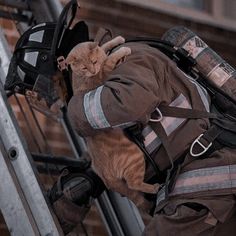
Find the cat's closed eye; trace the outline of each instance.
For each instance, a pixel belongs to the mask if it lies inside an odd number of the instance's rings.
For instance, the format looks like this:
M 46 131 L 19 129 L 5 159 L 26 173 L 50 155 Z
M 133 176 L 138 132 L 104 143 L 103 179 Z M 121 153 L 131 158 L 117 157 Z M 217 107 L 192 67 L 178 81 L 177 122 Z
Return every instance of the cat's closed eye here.
M 77 61 L 72 61 L 74 62 L 70 63 L 71 65 L 75 66 L 79 65 L 79 62 Z
M 87 67 L 83 65 L 82 65 L 80 69 L 84 71 L 87 70 Z

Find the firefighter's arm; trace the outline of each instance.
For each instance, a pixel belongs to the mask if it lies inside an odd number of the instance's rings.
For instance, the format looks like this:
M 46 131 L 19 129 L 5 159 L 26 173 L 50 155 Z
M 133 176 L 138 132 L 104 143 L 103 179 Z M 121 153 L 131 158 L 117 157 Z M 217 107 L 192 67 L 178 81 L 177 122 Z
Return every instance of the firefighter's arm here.
M 148 66 L 148 63 L 140 63 L 140 58 L 132 58 L 128 60 L 113 71 L 106 82 L 101 86 L 96 89 L 83 94 L 78 94 L 72 97 L 68 107 L 69 115 L 75 128 L 80 135 L 85 136 L 91 135 L 98 130 L 103 129 L 108 129 L 112 127 L 125 126 L 137 122 L 147 122 L 149 118 L 149 114 L 153 112 L 159 101 L 158 96 L 158 87 L 157 80 L 151 66 Z

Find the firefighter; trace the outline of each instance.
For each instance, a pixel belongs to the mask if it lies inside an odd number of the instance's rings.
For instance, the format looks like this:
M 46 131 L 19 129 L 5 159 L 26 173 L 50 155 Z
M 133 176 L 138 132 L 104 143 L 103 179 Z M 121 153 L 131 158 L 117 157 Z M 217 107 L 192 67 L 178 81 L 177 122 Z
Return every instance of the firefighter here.
M 189 119 L 168 117 L 161 114 L 160 105 L 166 105 L 179 108 L 185 108 L 202 111 L 209 111 L 210 105 L 210 99 L 205 90 L 177 68 L 176 64 L 161 52 L 146 45 L 131 43 L 126 45 L 131 48 L 132 54 L 127 57 L 126 62 L 117 67 L 109 76 L 106 82 L 100 87 L 83 95 L 74 95 L 71 99 L 68 106 L 68 113 L 73 123 L 75 130 L 82 136 L 96 135 L 100 129 L 109 129 L 113 127 L 122 127 L 134 123 L 142 123 L 142 133 L 146 150 L 157 165 L 162 175 L 183 157 L 185 164 L 181 168 L 173 188 L 169 192 L 168 185 L 153 169 L 148 161 L 145 181 L 153 183 L 157 182 L 166 186 L 158 194 L 153 218 L 145 230 L 144 235 L 170 235 L 174 234 L 187 235 L 225 235 L 225 231 L 230 235 L 234 235 L 235 212 L 234 177 L 236 170 L 236 151 L 227 147 L 223 147 L 218 150 L 214 150 L 210 155 L 204 158 L 193 158 L 190 153 L 190 146 L 203 134 L 210 128 L 209 118 Z M 162 132 L 168 145 L 159 140 Z M 199 139 L 205 146 L 210 145 L 205 141 Z M 199 151 L 196 144 L 195 155 Z M 95 109 L 95 113 L 89 109 Z

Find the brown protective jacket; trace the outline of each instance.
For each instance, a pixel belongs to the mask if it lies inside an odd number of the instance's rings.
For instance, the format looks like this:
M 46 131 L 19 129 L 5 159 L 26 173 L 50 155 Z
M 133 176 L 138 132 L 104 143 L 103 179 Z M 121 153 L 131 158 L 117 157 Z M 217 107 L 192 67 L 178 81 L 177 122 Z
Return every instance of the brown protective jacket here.
M 79 94 L 73 97 L 69 104 L 69 114 L 76 130 L 81 136 L 88 136 L 96 134 L 101 129 L 108 129 L 112 127 L 123 127 L 134 122 L 141 122 L 148 126 L 144 129 L 145 143 L 150 153 L 157 163 L 161 170 L 167 168 L 170 164 L 163 147 L 159 147 L 158 142 L 158 138 L 151 128 L 156 122 L 148 122 L 151 113 L 161 104 L 177 106 L 178 107 L 190 108 L 205 111 L 208 105 L 208 97 L 201 98 L 200 94 L 204 94 L 204 91 L 179 70 L 174 63 L 158 50 L 152 48 L 146 45 L 133 43 L 134 44 L 126 44 L 131 48 L 132 52 L 127 58 L 126 62 L 118 66 L 109 76 L 104 85 L 95 90 L 85 94 Z M 209 126 L 208 119 L 201 119 L 189 120 L 177 118 L 164 117 L 161 122 L 166 132 L 172 148 L 172 153 L 175 153 L 175 159 L 179 157 L 184 151 L 188 149 L 193 140 L 206 130 Z
M 70 117 L 75 128 L 78 133 L 83 136 L 95 135 L 100 129 L 121 128 L 128 126 L 136 122 L 142 122 L 145 126 L 143 132 L 146 148 L 161 170 L 163 170 L 170 166 L 170 162 L 166 152 L 161 143 L 155 130 L 155 126 L 157 117 L 152 117 L 151 115 L 159 105 L 166 105 L 170 106 L 194 109 L 204 111 L 209 111 L 209 98 L 204 89 L 199 86 L 190 78 L 178 69 L 173 61 L 159 51 L 146 45 L 135 43 L 125 44 L 130 47 L 132 51 L 131 55 L 110 74 L 104 85 L 96 89 L 85 94 L 79 94 L 72 97 L 68 108 Z M 235 200 L 233 196 L 235 189 L 229 188 L 218 190 L 207 190 L 173 196 L 161 203 L 156 210 L 156 214 L 143 234 L 148 236 L 157 235 L 175 235 L 179 233 L 181 235 L 214 235 L 215 230 L 218 222 L 221 224 L 231 218 L 235 209 Z M 209 128 L 210 124 L 208 118 L 196 119 L 190 119 L 163 117 L 160 122 L 170 145 L 174 160 L 178 159 L 183 153 L 187 153 L 193 141 L 201 134 Z M 223 166 L 236 164 L 236 151 L 224 148 L 211 154 L 211 157 L 203 160 L 195 160 L 183 168 L 181 172 L 209 167 Z M 154 174 L 152 167 L 148 165 L 146 173 L 146 180 L 149 180 Z M 203 234 L 205 231 L 210 233 Z

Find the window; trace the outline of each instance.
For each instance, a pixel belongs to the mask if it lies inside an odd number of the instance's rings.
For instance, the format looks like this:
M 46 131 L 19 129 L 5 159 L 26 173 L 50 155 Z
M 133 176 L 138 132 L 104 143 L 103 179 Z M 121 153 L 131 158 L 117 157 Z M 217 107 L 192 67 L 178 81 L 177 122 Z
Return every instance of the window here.
M 206 6 L 205 2 L 207 1 L 201 0 L 161 0 L 164 2 L 168 3 L 175 4 L 182 7 L 191 8 L 196 10 L 200 10 L 202 11 L 206 10 Z
M 224 1 L 224 3 L 223 14 L 225 18 L 236 20 L 236 1 L 234 0 L 226 0 L 228 1 Z
M 173 15 L 184 17 L 193 21 L 216 25 L 227 28 L 227 29 L 236 30 L 236 0 L 145 0 L 147 1 L 141 0 L 115 0 L 113 1 L 125 2 L 136 5 L 147 7 L 154 10 L 155 9 L 164 12 L 168 14 Z

